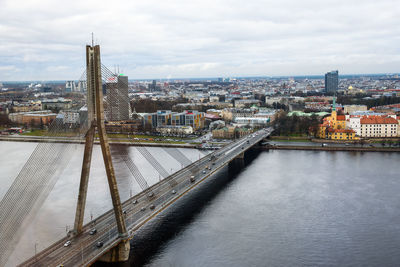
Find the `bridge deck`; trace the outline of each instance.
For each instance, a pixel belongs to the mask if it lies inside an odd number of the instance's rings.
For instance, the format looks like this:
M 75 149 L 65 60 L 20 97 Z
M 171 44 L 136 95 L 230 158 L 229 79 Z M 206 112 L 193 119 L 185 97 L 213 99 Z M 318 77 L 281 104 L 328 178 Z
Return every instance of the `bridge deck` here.
M 125 216 L 125 219 L 130 238 L 132 238 L 135 232 L 146 223 L 200 183 L 225 166 L 240 154 L 249 149 L 271 133 L 272 129 L 270 128 L 265 130 L 261 130 L 255 133 L 237 140 L 189 165 L 129 199 L 122 204 Z M 100 257 L 119 243 L 122 240 L 119 238 L 113 210 L 109 210 L 92 222 L 84 226 L 82 234 L 72 238 L 66 237 L 58 241 L 32 258 L 21 264 L 21 266 L 55 266 L 62 264 L 65 266 L 85 266 L 95 262 Z M 97 233 L 93 235 L 88 234 L 93 227 L 97 229 Z M 68 247 L 64 247 L 64 243 L 70 239 L 71 243 Z M 97 242 L 103 242 L 103 246 L 99 248 L 96 246 Z M 196 177 L 194 182 L 190 181 L 191 176 Z M 205 168 L 207 166 L 211 167 L 211 170 Z

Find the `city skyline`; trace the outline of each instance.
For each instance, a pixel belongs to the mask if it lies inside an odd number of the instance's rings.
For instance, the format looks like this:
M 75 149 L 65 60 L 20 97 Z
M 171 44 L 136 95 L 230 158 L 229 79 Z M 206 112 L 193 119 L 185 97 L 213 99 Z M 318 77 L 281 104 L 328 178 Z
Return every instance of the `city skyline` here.
M 331 1 L 322 3 L 312 0 L 299 2 L 286 0 L 277 2 L 254 1 L 250 3 L 221 1 L 216 3 L 209 1 L 190 3 L 176 1 L 161 3 L 151 1 L 144 3 L 131 3 L 127 1 L 118 1 L 111 6 L 107 2 L 64 3 L 60 4 L 50 1 L 31 2 L 19 1 L 3 1 L 0 5 L 1 36 L 0 57 L 0 81 L 55 80 L 79 79 L 84 69 L 84 46 L 91 41 L 91 31 L 95 34 L 94 41 L 102 46 L 103 63 L 108 66 L 119 65 L 123 72 L 133 79 L 164 79 L 215 77 L 278 76 L 321 75 L 333 69 L 339 69 L 341 74 L 397 73 L 400 68 L 400 52 L 397 46 L 399 33 L 397 14 L 400 8 L 395 1 Z

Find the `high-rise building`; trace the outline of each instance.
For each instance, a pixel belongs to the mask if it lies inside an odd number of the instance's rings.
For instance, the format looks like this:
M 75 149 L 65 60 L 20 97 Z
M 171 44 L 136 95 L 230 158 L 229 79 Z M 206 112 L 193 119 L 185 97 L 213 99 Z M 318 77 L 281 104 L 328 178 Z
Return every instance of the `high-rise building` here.
M 78 81 L 77 91 L 79 92 L 83 92 L 86 91 L 86 82 L 85 80 L 82 80 Z
M 66 81 L 65 90 L 67 92 L 72 92 L 76 91 L 76 85 L 75 81 Z
M 106 94 L 107 98 L 106 119 L 109 121 L 116 121 L 129 120 L 129 114 L 130 106 L 129 108 L 130 103 L 128 93 L 128 76 L 116 75 L 109 78 L 106 82 Z
M 336 92 L 338 89 L 338 81 L 339 83 L 338 74 L 338 70 L 334 71 L 332 71 L 325 74 L 325 92 Z
M 153 80 L 152 83 L 148 84 L 148 90 L 151 92 L 153 92 L 157 90 L 157 87 L 156 80 Z

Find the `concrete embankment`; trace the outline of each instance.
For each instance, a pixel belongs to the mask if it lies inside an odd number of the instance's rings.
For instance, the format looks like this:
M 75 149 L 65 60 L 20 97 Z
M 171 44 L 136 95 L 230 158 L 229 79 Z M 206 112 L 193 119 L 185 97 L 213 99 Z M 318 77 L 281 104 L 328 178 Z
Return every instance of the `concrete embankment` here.
M 350 147 L 328 146 L 324 147 L 320 146 L 310 146 L 290 145 L 274 145 L 270 146 L 264 146 L 263 149 L 267 150 L 271 149 L 282 150 L 303 150 L 324 151 L 344 151 L 365 152 L 400 152 L 400 148 L 393 148 L 385 147 L 387 148 L 379 147 Z
M 67 138 L 62 137 L 52 138 L 44 137 L 22 136 L 16 137 L 0 136 L 0 141 L 23 142 L 35 142 L 39 143 L 43 142 L 58 143 L 85 144 L 85 139 Z M 110 144 L 120 145 L 135 146 L 158 147 L 164 147 L 187 148 L 197 148 L 197 146 L 192 144 L 184 144 L 164 143 L 160 143 L 138 142 L 134 142 L 118 140 L 109 139 Z M 100 144 L 98 140 L 93 143 Z

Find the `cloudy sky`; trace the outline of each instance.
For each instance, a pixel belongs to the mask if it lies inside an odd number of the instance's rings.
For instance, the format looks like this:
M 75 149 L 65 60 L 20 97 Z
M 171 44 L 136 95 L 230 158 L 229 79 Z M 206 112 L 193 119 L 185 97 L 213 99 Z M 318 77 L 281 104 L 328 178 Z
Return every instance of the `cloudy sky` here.
M 79 79 L 84 69 L 85 61 L 85 45 L 91 42 L 91 32 L 94 32 L 96 43 L 101 45 L 102 62 L 112 70 L 116 64 L 131 79 L 158 78 L 215 77 L 248 76 L 302 75 L 321 74 L 336 68 L 343 74 L 400 72 L 400 0 L 248 0 L 232 1 L 206 0 L 170 0 L 93 1 L 89 0 L 0 0 L 0 81 L 15 80 L 46 80 Z

